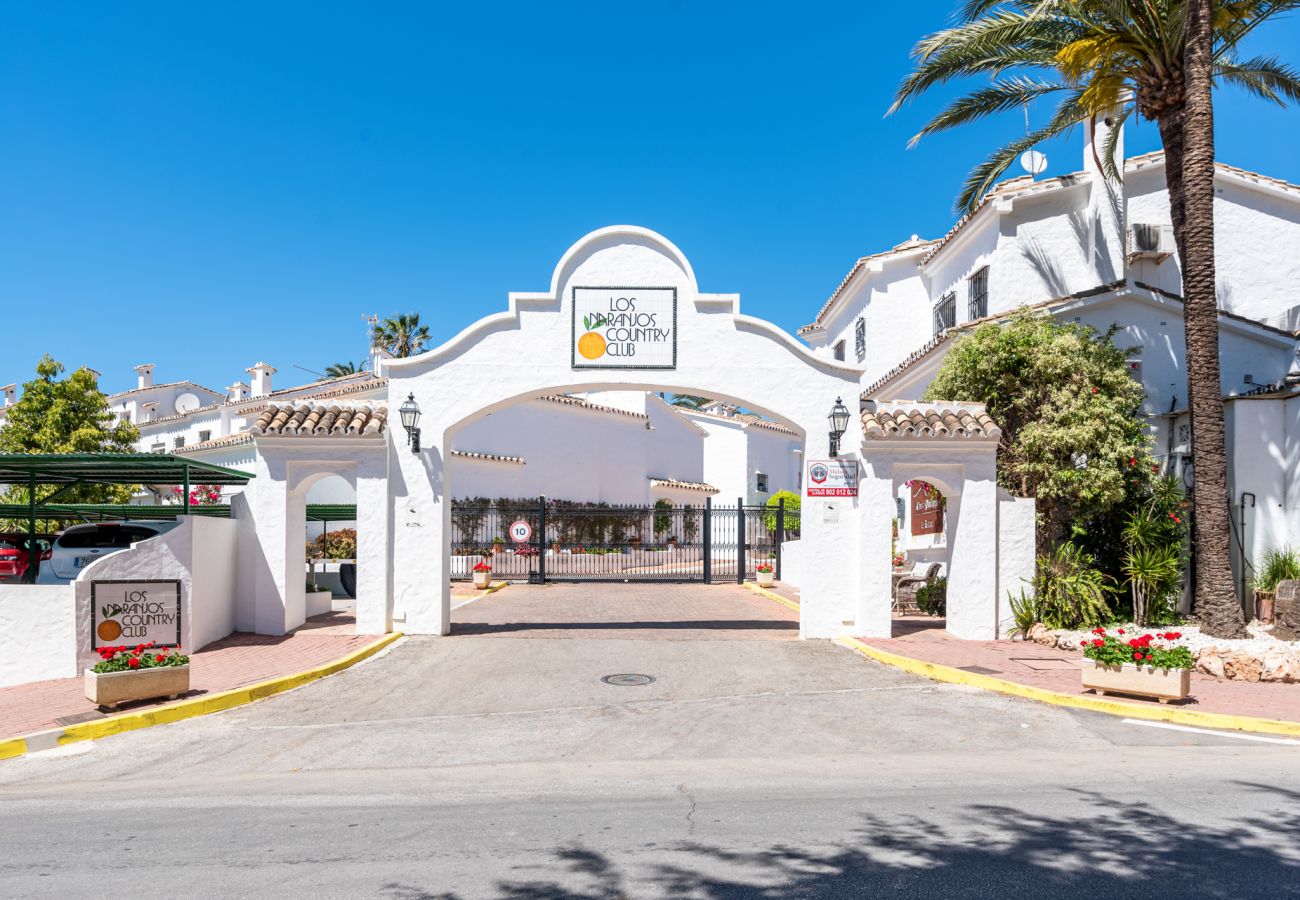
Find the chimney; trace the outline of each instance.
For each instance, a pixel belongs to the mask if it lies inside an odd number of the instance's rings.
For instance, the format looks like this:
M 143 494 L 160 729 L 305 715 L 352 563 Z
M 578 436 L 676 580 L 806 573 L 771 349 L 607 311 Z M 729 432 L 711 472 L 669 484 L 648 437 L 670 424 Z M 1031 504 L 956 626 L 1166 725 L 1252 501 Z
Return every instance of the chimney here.
M 245 371 L 251 375 L 251 397 L 260 397 L 268 395 L 272 392 L 272 375 L 276 374 L 277 370 L 263 362 L 259 362 Z
M 9 384 L 0 389 L 3 393 L 3 406 L 7 407 L 16 404 L 16 384 Z
M 249 386 L 241 382 L 236 382 L 226 388 L 229 402 L 239 402 L 247 398 L 249 394 Z
M 137 389 L 141 389 L 148 388 L 153 386 L 153 371 L 156 364 L 143 364 L 133 368 L 138 376 L 137 385 Z

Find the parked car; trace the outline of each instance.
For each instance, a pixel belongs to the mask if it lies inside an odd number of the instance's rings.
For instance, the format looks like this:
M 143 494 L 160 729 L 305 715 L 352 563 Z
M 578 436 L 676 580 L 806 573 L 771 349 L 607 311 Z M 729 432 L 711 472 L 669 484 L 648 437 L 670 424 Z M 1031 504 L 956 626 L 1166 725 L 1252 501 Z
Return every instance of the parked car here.
M 54 542 L 48 559 L 41 562 L 37 579 L 38 584 L 66 584 L 76 579 L 83 569 L 100 558 L 128 548 L 133 544 L 162 534 L 177 527 L 178 523 L 174 521 L 124 520 L 72 526 L 62 532 Z
M 26 532 L 0 533 L 0 583 L 13 583 L 22 581 L 29 567 L 28 550 L 29 539 Z M 37 535 L 37 545 L 43 559 L 54 541 L 55 535 Z

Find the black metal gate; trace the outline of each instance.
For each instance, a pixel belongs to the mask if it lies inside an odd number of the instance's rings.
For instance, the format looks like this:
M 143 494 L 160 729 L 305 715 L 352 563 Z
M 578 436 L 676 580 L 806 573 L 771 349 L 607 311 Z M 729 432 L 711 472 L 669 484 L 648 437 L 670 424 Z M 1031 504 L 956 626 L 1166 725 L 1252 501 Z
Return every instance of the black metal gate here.
M 771 507 L 745 504 L 740 498 L 734 506 L 714 505 L 711 498 L 699 505 L 672 505 L 663 500 L 651 505 L 585 504 L 539 498 L 532 500 L 482 500 L 453 502 L 451 516 L 451 579 L 469 580 L 477 563 L 490 564 L 494 579 L 539 583 L 569 581 L 656 582 L 739 582 L 754 578 L 758 566 L 769 564 L 780 578 L 780 541 L 798 536 L 798 513 L 787 516 L 783 502 Z

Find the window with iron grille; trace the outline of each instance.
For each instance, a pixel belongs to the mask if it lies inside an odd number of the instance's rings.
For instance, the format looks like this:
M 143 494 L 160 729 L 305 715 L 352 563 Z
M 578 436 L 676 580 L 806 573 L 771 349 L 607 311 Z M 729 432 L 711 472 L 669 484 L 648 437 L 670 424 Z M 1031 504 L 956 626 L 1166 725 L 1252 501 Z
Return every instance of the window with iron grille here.
M 173 442 L 174 444 L 174 448 L 179 449 L 185 447 L 185 439 L 182 435 L 181 437 L 175 437 Z
M 934 308 L 934 333 L 937 334 L 955 326 L 955 310 L 956 296 L 955 292 L 949 292 L 943 296 Z
M 200 442 L 208 442 L 211 438 L 211 430 L 201 430 L 198 436 Z
M 769 490 L 769 486 L 768 475 L 764 473 L 757 473 L 756 480 L 757 492 L 767 493 Z
M 972 320 L 985 317 L 988 313 L 988 267 L 983 267 L 972 275 L 968 282 L 968 318 Z
M 860 316 L 855 323 L 855 350 L 857 359 L 859 362 L 863 361 L 866 355 L 866 346 L 865 319 Z

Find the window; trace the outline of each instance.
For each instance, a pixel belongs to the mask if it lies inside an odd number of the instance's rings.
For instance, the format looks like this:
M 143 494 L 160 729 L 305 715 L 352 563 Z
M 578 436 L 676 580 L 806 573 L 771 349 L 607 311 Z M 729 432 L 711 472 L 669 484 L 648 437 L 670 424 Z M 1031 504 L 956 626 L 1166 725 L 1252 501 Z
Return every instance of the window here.
M 200 430 L 199 433 L 199 442 L 208 442 L 211 438 L 211 430 Z
M 855 323 L 855 348 L 857 360 L 860 362 L 864 360 L 866 355 L 866 342 L 865 319 L 860 316 Z
M 768 475 L 764 473 L 757 473 L 757 491 L 763 493 L 767 493 L 769 489 Z
M 841 340 L 834 345 L 834 357 L 836 361 L 845 361 L 845 340 Z
M 942 297 L 934 309 L 934 333 L 938 334 L 945 330 L 955 326 L 955 311 L 956 293 L 950 291 Z
M 159 442 L 151 445 L 150 452 L 161 454 L 166 452 L 166 448 L 164 443 Z
M 183 448 L 185 445 L 185 439 L 182 435 L 174 438 L 173 443 L 174 448 L 177 449 Z
M 968 318 L 972 320 L 982 318 L 988 315 L 988 267 L 986 266 L 974 273 L 968 281 Z

